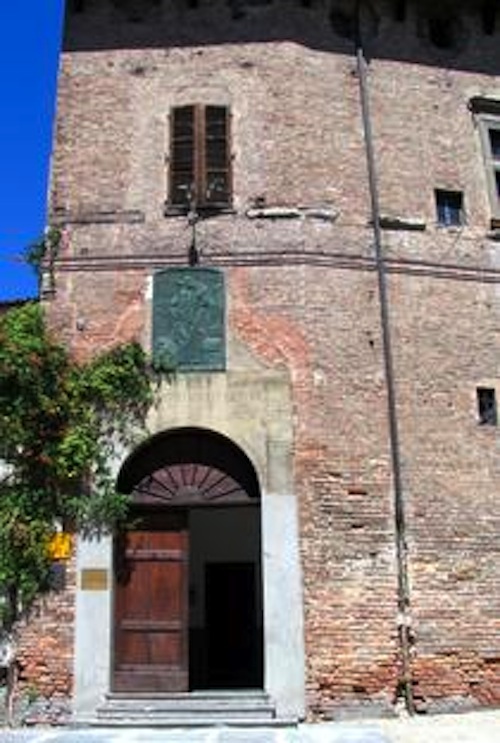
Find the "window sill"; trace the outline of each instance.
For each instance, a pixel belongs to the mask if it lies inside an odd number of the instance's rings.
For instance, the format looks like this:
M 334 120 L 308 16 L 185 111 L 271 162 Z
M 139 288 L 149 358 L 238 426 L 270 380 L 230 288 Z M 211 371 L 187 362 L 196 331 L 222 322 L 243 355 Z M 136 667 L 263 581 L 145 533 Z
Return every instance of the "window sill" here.
M 146 219 L 145 213 L 140 210 L 110 210 L 104 211 L 89 210 L 87 211 L 63 212 L 55 211 L 51 216 L 51 223 L 58 225 L 74 224 L 78 225 L 97 224 L 122 224 L 144 223 Z
M 174 205 L 167 203 L 165 203 L 163 211 L 163 216 L 168 217 L 186 217 L 194 212 L 201 219 L 214 216 L 232 214 L 236 213 L 235 209 L 230 205 L 212 206 L 199 206 L 194 210 L 190 210 L 189 207 L 180 205 Z
M 475 114 L 488 114 L 496 116 L 500 114 L 500 100 L 489 98 L 482 96 L 476 96 L 471 98 L 469 104 L 469 109 Z
M 381 229 L 400 231 L 426 231 L 426 221 L 416 218 L 405 217 L 397 216 L 381 215 L 379 219 L 379 225 Z
M 500 227 L 496 228 L 494 228 L 490 230 L 490 231 L 486 233 L 486 237 L 490 240 L 497 242 L 500 242 Z
M 463 233 L 466 228 L 467 230 L 467 225 L 465 224 L 460 225 L 454 224 L 447 225 L 447 224 L 436 223 L 435 227 L 439 231 L 444 231 L 450 234 L 459 234 Z
M 300 206 L 292 207 L 291 206 L 255 206 L 246 210 L 245 215 L 249 220 L 277 220 L 314 219 L 325 222 L 335 222 L 339 215 L 339 210 L 326 206 Z

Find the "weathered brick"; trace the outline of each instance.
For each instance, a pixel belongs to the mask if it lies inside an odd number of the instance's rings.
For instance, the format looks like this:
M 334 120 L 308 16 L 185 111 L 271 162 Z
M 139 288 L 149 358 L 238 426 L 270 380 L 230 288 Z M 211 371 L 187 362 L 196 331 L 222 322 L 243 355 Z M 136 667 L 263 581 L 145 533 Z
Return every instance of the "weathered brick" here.
M 196 235 L 203 265 L 224 267 L 228 300 L 228 335 L 267 367 L 285 367 L 291 376 L 294 409 L 294 484 L 300 507 L 309 711 L 322 717 L 357 701 L 395 702 L 399 675 L 394 511 L 381 326 L 358 77 L 352 43 L 334 34 L 328 21 L 328 3 L 273 3 L 235 21 L 224 2 L 202 3 L 196 11 L 166 0 L 133 24 L 108 3 L 92 3 L 82 14 L 69 14 L 60 74 L 51 193 L 51 220 L 63 224 L 64 242 L 56 267 L 56 294 L 46 305 L 52 326 L 81 360 L 118 342 L 137 338 L 149 349 L 151 328 L 148 280 L 158 267 L 186 264 L 192 234 L 183 217 L 163 217 L 167 175 L 165 163 L 169 108 L 177 104 L 222 101 L 231 106 L 235 212 L 199 222 Z M 456 53 L 437 50 L 426 39 L 412 2 L 405 23 L 396 22 L 389 2 L 375 2 L 379 35 L 368 38 L 371 110 L 382 214 L 425 222 L 425 231 L 383 231 L 383 247 L 387 258 L 389 303 L 407 529 L 413 643 L 411 664 L 417 703 L 423 710 L 446 699 L 471 704 L 498 704 L 500 576 L 497 503 L 498 429 L 477 424 L 474 392 L 479 384 L 500 388 L 498 373 L 499 269 L 496 244 L 487 239 L 490 215 L 479 135 L 468 105 L 474 94 L 500 98 L 498 35 L 482 35 L 478 13 L 460 13 L 466 40 Z M 55 666 L 51 650 L 35 650 L 33 638 L 55 621 L 48 608 L 24 633 L 25 678 L 44 677 L 44 690 L 68 690 L 72 612 L 70 591 L 57 632 L 62 651 Z M 468 223 L 458 230 L 436 226 L 434 188 L 463 189 Z M 270 206 L 333 208 L 339 218 L 249 219 L 247 208 L 261 203 Z M 135 223 L 123 214 L 141 215 Z

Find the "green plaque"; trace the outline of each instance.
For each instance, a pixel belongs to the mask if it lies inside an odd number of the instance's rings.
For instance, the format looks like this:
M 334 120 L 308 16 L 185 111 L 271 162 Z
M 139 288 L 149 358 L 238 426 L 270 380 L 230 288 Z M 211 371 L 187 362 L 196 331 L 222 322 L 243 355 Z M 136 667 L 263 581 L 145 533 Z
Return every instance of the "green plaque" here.
M 168 269 L 155 274 L 153 292 L 153 359 L 156 367 L 165 371 L 225 370 L 225 299 L 223 274 L 216 269 L 194 267 Z

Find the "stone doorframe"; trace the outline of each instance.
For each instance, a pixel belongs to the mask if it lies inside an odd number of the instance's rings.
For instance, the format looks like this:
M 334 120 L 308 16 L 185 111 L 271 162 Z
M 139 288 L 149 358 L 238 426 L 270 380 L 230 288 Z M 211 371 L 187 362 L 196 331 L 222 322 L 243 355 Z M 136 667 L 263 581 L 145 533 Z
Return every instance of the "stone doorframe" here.
M 203 428 L 222 434 L 239 446 L 255 467 L 261 487 L 261 535 L 264 617 L 264 688 L 275 704 L 278 718 L 303 718 L 305 713 L 305 670 L 302 579 L 299 552 L 298 512 L 292 477 L 292 422 L 289 383 L 282 372 L 261 371 L 183 375 L 163 387 L 148 423 L 148 435 L 188 426 Z M 110 689 L 112 666 L 113 597 L 113 545 L 110 537 L 88 540 L 79 538 L 77 548 L 77 567 L 74 711 L 77 718 L 91 717 Z M 117 475 L 129 452 L 117 452 L 113 470 Z

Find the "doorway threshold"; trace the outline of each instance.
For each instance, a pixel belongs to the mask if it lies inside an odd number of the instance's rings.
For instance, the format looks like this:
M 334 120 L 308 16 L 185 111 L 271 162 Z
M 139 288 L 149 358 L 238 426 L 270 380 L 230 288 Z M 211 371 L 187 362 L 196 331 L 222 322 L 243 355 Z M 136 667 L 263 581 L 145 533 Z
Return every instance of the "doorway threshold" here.
M 109 693 L 103 703 L 97 708 L 95 718 L 91 724 L 100 726 L 173 727 L 228 725 L 235 726 L 269 726 L 290 724 L 297 721 L 277 719 L 275 705 L 267 693 L 262 690 L 233 690 L 200 690 L 170 693 L 163 692 Z

